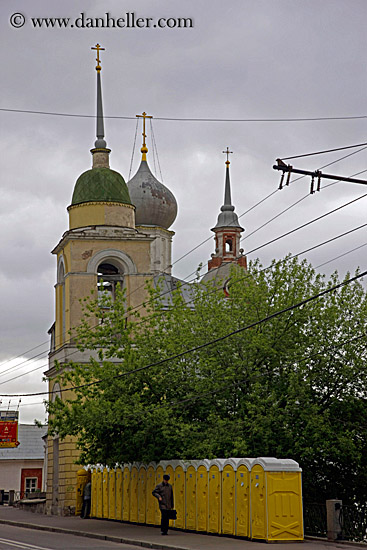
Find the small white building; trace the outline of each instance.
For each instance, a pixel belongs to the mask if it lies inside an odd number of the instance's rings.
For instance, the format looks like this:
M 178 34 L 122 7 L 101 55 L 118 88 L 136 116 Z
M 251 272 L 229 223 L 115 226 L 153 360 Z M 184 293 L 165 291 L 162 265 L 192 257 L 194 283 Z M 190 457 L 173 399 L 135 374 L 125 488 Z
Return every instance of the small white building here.
M 25 492 L 30 492 L 38 490 L 43 492 L 45 479 L 44 473 L 45 453 L 45 446 L 43 438 L 47 432 L 47 427 L 39 427 L 35 425 L 18 424 L 18 436 L 19 446 L 15 448 L 0 448 L 0 489 L 5 491 L 14 490 L 22 498 Z

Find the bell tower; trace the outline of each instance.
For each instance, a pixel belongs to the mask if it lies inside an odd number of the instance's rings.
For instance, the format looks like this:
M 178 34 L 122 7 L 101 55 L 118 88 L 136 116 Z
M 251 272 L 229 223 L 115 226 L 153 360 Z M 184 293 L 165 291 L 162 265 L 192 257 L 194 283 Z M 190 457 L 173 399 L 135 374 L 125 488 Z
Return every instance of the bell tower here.
M 224 203 L 222 206 L 215 227 L 211 229 L 215 234 L 215 253 L 212 254 L 208 264 L 208 273 L 214 269 L 218 269 L 225 265 L 236 264 L 247 269 L 247 261 L 240 246 L 241 234 L 244 230 L 239 223 L 237 214 L 234 212 L 235 208 L 232 204 L 229 165 L 230 167 L 229 155 L 233 153 L 228 148 L 224 152 L 227 157 L 226 162 Z
M 70 361 L 77 363 L 89 363 L 90 353 L 78 350 L 74 341 L 75 329 L 81 322 L 83 314 L 81 300 L 90 296 L 93 289 L 101 297 L 107 294 L 113 299 L 115 287 L 119 284 L 126 289 L 127 306 L 139 307 L 146 300 L 146 282 L 153 278 L 151 267 L 151 245 L 154 237 L 137 229 L 135 222 L 135 207 L 132 203 L 127 185 L 122 175 L 110 168 L 109 159 L 111 151 L 107 146 L 104 129 L 100 52 L 104 49 L 98 44 L 93 49 L 97 51 L 97 118 L 96 139 L 92 150 L 92 168 L 81 174 L 76 182 L 69 210 L 69 228 L 52 251 L 57 259 L 57 281 L 55 287 L 55 322 L 51 330 L 51 347 L 49 355 L 49 367 L 46 373 L 49 382 L 50 400 L 58 396 L 63 399 L 63 393 L 56 376 L 61 373 L 56 369 L 56 362 L 61 368 Z M 57 435 L 48 437 L 47 480 L 47 513 L 62 515 L 72 514 L 75 503 L 75 489 L 78 452 L 74 439 L 70 437 L 60 440 Z

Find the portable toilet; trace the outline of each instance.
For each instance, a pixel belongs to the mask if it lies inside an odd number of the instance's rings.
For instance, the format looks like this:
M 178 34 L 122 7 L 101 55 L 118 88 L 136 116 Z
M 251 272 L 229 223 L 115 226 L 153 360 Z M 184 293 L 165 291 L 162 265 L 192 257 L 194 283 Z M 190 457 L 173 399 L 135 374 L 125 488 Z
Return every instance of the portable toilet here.
M 138 523 L 138 475 L 139 463 L 133 463 L 130 474 L 130 522 Z
M 111 468 L 109 471 L 109 477 L 108 475 L 109 480 L 108 487 L 109 499 L 108 497 L 109 505 L 108 510 L 109 510 L 108 514 L 108 518 L 113 520 L 116 519 L 116 474 L 115 470 Z
M 102 517 L 107 519 L 109 516 L 109 469 L 106 467 L 104 467 L 103 470 L 102 486 L 102 490 L 103 510 Z
M 131 469 L 131 465 L 125 463 L 123 470 L 123 521 L 130 521 L 130 485 Z
M 163 481 L 163 477 L 166 463 L 162 464 L 160 461 L 156 468 L 156 485 L 160 484 Z M 154 497 L 153 497 L 155 501 L 155 525 L 160 525 L 161 521 L 161 515 L 159 507 L 158 500 Z
M 116 515 L 115 519 L 120 521 L 124 518 L 122 518 L 123 502 L 123 473 L 121 467 L 118 466 L 116 469 Z
M 147 499 L 146 490 L 146 483 L 147 473 L 145 465 L 141 465 L 139 469 L 138 480 L 138 523 L 146 523 L 146 497 Z
M 186 475 L 187 465 L 184 461 L 180 461 L 175 465 L 174 478 L 174 506 L 177 512 L 177 518 L 175 522 L 175 527 L 183 529 L 185 526 L 185 513 L 186 491 L 186 482 L 185 477 Z
M 301 476 L 301 469 L 296 461 L 289 459 L 278 459 L 266 457 L 262 457 L 255 460 L 251 469 L 251 538 L 269 541 L 292 541 L 303 540 L 303 522 Z
M 96 517 L 98 518 L 102 518 L 103 516 L 103 469 L 101 468 L 97 468 L 96 478 L 97 492 L 97 502 Z
M 197 531 L 201 531 L 208 532 L 208 514 L 209 506 L 208 502 L 209 492 L 209 471 L 210 461 L 205 459 L 197 463 L 197 500 Z
M 235 475 L 237 468 L 236 460 L 230 458 L 226 460 L 223 465 L 222 476 L 222 534 L 235 535 L 236 500 L 236 488 Z
M 241 458 L 239 459 L 235 459 L 237 463 L 236 478 L 236 524 L 235 535 L 243 537 L 250 537 L 251 528 L 250 523 L 250 510 L 251 506 L 250 495 L 250 475 L 252 464 L 255 459 L 251 458 Z
M 148 465 L 147 469 L 146 492 L 146 523 L 150 525 L 155 525 L 155 519 L 156 507 L 158 504 L 157 498 L 153 497 L 152 492 L 156 485 L 156 464 L 152 462 Z
M 197 469 L 199 461 L 190 461 L 186 471 L 186 529 L 193 531 L 197 531 Z
M 209 503 L 208 526 L 208 531 L 214 533 L 221 533 L 221 483 L 222 481 L 221 477 L 225 459 L 217 459 L 210 461 L 209 474 Z
M 169 482 L 172 486 L 174 497 L 174 505 L 175 503 L 175 474 L 174 474 L 176 466 L 178 465 L 179 461 L 177 460 L 174 460 L 170 461 L 162 461 L 162 465 L 164 463 L 166 464 L 165 473 L 169 475 L 171 477 L 170 478 Z M 170 520 L 169 522 L 169 526 L 172 527 L 176 524 L 174 520 Z
M 93 468 L 91 479 L 92 486 L 91 495 L 91 517 L 96 517 L 97 511 L 97 469 Z

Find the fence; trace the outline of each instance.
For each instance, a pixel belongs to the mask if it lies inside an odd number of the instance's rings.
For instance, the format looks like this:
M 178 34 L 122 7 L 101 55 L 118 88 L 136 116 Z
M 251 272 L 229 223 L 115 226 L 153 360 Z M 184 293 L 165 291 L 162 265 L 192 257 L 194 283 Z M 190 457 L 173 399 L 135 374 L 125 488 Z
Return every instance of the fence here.
M 342 539 L 357 542 L 367 542 L 367 505 L 362 506 L 352 505 L 342 505 L 340 512 L 340 522 Z
M 327 521 L 326 504 L 306 502 L 304 501 L 303 505 L 304 515 L 304 527 L 305 535 L 311 536 L 322 537 L 327 537 Z

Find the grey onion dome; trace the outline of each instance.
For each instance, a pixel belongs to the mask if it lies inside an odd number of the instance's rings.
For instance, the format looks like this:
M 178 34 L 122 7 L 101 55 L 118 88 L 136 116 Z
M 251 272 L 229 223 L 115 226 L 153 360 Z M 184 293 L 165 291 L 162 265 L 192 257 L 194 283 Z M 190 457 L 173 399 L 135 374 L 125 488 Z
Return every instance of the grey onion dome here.
M 175 197 L 169 189 L 155 178 L 150 169 L 146 160 L 142 160 L 138 170 L 131 180 L 127 183 L 131 201 L 136 208 L 135 215 L 135 222 L 137 226 L 157 226 L 167 229 L 172 225 L 176 218 L 177 214 L 177 203 Z

